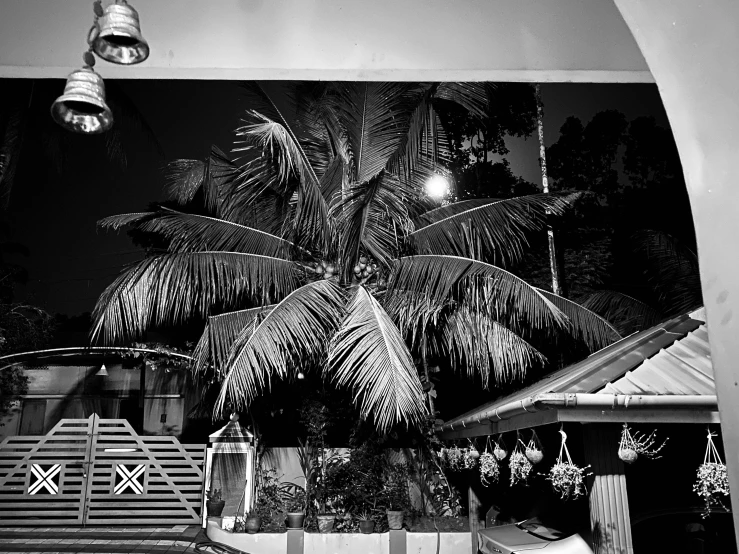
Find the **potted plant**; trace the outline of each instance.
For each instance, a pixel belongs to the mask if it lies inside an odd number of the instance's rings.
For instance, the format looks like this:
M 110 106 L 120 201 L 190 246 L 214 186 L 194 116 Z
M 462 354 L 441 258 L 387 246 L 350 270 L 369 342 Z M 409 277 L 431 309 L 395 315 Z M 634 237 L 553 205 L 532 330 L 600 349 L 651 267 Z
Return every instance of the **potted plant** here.
M 287 503 L 287 529 L 298 529 L 303 528 L 306 512 L 306 494 L 304 489 L 297 489 Z
M 254 534 L 258 533 L 261 527 L 261 516 L 258 509 L 254 509 L 248 513 L 245 519 L 244 526 L 246 532 L 250 534 Z
M 220 517 L 225 506 L 225 500 L 222 500 L 221 489 L 214 489 L 207 492 L 207 496 L 206 507 L 208 516 L 216 517 Z
M 370 534 L 374 532 L 375 522 L 373 521 L 371 513 L 368 511 L 362 511 L 358 516 L 358 521 L 360 532 L 364 534 Z
M 383 492 L 384 500 L 387 507 L 386 511 L 389 530 L 397 530 L 402 529 L 404 516 L 404 509 L 410 505 L 410 499 L 408 489 L 408 472 L 407 467 L 403 464 L 393 464 L 388 469 L 385 486 Z

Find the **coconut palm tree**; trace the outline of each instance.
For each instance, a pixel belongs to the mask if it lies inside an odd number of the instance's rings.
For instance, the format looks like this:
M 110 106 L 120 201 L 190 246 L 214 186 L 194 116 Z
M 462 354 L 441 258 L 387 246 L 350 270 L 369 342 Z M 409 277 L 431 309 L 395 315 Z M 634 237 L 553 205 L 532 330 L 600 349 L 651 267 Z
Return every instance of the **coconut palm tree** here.
M 505 268 L 521 259 L 529 234 L 543 229 L 550 214 L 561 214 L 573 199 L 565 196 L 535 195 L 506 200 L 476 199 L 439 205 L 424 195 L 424 183 L 435 174 L 444 174 L 449 145 L 435 109 L 440 102 L 455 102 L 481 117 L 488 99 L 484 85 L 457 83 L 330 83 L 286 86 L 286 108 L 257 84 L 249 87 L 251 106 L 236 133 L 235 161 L 214 147 L 207 161 L 181 160 L 169 164 L 169 194 L 182 208 L 113 216 L 100 223 L 115 230 L 125 225 L 158 236 L 164 250 L 154 251 L 119 276 L 101 296 L 94 313 L 93 339 L 114 342 L 132 339 L 154 326 L 208 318 L 196 351 L 195 374 L 221 386 L 214 412 L 244 408 L 276 378 L 292 378 L 300 371 L 318 370 L 338 386 L 350 388 L 362 413 L 384 432 L 399 423 L 416 424 L 426 415 L 424 394 L 412 354 L 444 356 L 487 383 L 516 377 L 545 360 L 529 338 L 575 336 L 597 349 L 619 336 L 603 319 L 566 300 L 531 286 Z M 188 209 L 194 201 L 203 201 L 200 213 Z

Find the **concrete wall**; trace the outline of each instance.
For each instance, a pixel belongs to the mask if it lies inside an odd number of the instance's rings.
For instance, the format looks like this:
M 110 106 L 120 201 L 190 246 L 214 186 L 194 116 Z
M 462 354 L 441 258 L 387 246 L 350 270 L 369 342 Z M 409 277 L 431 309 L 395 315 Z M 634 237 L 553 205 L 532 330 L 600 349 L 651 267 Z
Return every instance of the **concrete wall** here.
M 220 0 L 212 3 L 199 0 L 134 0 L 130 3 L 139 11 L 144 35 L 151 47 L 151 58 L 138 66 L 122 67 L 100 61 L 97 68 L 104 77 L 121 78 L 418 80 L 440 78 L 462 80 L 596 81 L 601 82 L 652 82 L 646 64 L 612 0 L 400 0 Z M 92 3 L 88 0 L 4 0 L 0 5 L 0 77 L 62 77 L 80 65 L 92 19 Z

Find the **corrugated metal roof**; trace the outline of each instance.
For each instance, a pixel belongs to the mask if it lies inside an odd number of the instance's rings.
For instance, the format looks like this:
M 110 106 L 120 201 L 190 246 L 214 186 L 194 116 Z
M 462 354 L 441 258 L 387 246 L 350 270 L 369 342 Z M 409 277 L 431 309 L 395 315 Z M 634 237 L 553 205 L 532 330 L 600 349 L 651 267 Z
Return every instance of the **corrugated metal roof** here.
M 488 403 L 447 422 L 444 426 L 457 423 L 464 419 L 477 416 L 511 403 L 545 393 L 587 393 L 715 395 L 707 331 L 704 322 L 691 317 L 700 315 L 699 311 L 673 319 L 654 327 L 629 336 L 597 352 L 580 362 L 553 373 L 532 385 L 513 394 Z
M 706 324 L 702 324 L 696 330 L 689 332 L 686 336 L 647 359 L 633 370 L 629 371 L 597 392 L 602 394 L 685 395 L 716 395 Z

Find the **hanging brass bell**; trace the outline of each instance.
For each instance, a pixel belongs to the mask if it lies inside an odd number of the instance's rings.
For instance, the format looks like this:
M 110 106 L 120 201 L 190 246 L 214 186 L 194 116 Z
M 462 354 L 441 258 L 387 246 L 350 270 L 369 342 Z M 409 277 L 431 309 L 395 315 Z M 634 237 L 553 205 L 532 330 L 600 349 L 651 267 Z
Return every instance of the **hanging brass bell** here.
M 98 22 L 98 28 L 93 31 L 92 46 L 95 53 L 100 57 L 110 62 L 125 65 L 132 65 L 142 62 L 149 57 L 149 47 L 141 33 L 138 12 L 123 0 L 118 0 L 113 4 L 107 6 Z
M 68 77 L 63 94 L 52 103 L 51 112 L 52 118 L 63 127 L 74 132 L 86 134 L 97 134 L 105 132 L 113 126 L 113 115 L 105 100 L 105 87 L 102 77 L 87 66 L 81 69 L 73 71 Z

